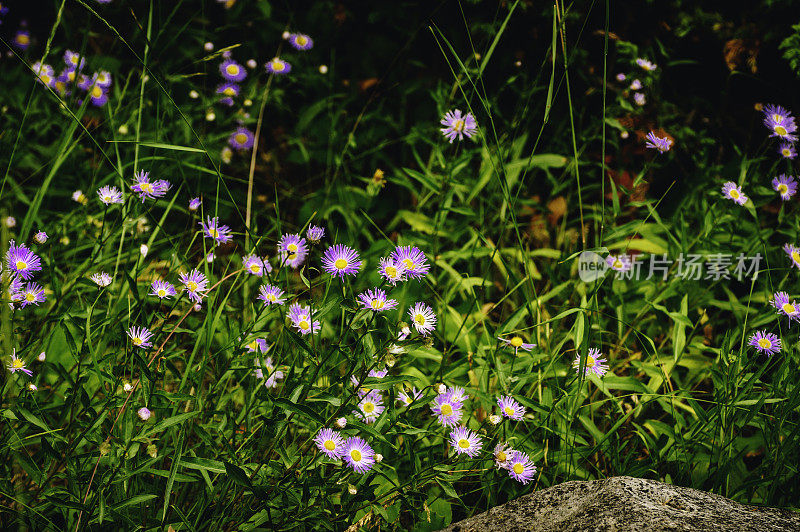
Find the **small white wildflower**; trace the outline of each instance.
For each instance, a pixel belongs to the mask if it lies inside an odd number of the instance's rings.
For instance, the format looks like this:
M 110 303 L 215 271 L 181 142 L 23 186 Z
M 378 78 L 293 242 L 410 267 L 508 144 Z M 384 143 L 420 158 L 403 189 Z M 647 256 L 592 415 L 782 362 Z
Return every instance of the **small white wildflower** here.
M 336 426 L 339 428 L 343 429 L 347 425 L 347 421 L 346 418 L 342 417 L 336 421 Z
M 146 257 L 148 253 L 149 249 L 147 245 L 146 244 L 142 244 L 140 247 L 140 252 L 143 257 Z
M 40 353 L 37 358 L 38 361 L 43 362 L 46 360 L 46 354 L 44 351 Z
M 254 69 L 257 67 L 257 63 L 255 59 L 249 59 L 246 63 L 246 64 L 250 69 Z
M 129 133 L 129 129 L 127 125 L 125 123 L 118 128 L 118 132 L 123 135 L 127 135 Z
M 502 420 L 500 416 L 499 415 L 491 414 L 488 419 L 493 425 L 498 425 Z
M 214 121 L 216 117 L 214 113 L 212 111 L 208 111 L 205 117 L 206 120 L 210 122 Z
M 327 74 L 328 70 L 328 66 L 323 64 L 319 66 L 319 72 L 324 75 L 325 74 Z
M 190 98 L 195 99 L 199 98 L 199 93 L 195 90 L 191 90 L 189 93 Z
M 214 44 L 211 42 L 206 42 L 204 45 L 204 50 L 208 52 L 213 51 L 214 48 Z

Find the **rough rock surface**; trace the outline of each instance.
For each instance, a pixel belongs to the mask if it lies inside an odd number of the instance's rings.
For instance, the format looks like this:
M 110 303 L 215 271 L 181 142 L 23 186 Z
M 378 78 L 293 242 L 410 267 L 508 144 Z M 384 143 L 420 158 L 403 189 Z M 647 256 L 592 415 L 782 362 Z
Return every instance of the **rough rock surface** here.
M 614 532 L 709 531 L 756 531 L 760 532 L 781 531 L 800 532 L 800 513 L 777 509 L 744 505 L 718 495 L 650 480 L 627 477 L 614 477 L 598 481 L 570 481 L 524 496 L 452 525 L 444 530 L 451 532 L 581 531 Z

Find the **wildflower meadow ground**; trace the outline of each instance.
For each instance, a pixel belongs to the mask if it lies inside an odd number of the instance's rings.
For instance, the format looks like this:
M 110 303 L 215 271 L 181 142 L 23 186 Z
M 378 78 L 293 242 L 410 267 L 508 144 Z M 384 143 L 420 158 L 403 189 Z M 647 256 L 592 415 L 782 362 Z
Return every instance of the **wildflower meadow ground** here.
M 0 417 L 0 528 L 27 530 L 433 530 L 533 491 L 567 481 L 629 475 L 695 487 L 744 502 L 797 509 L 800 498 L 800 352 L 800 227 L 797 200 L 800 26 L 787 26 L 782 4 L 765 0 L 748 8 L 760 22 L 738 29 L 740 13 L 619 3 L 442 2 L 438 7 L 376 2 L 368 11 L 326 0 L 307 8 L 263 0 L 172 2 L 112 0 L 50 0 L 32 5 L 0 2 L 0 251 L 2 262 Z

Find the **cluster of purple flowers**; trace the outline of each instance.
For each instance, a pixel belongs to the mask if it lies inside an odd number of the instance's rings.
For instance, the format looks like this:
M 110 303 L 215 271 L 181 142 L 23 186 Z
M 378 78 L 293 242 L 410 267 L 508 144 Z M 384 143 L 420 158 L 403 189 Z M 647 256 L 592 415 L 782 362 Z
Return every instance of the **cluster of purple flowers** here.
M 57 76 L 54 68 L 47 64 L 37 62 L 32 65 L 32 69 L 39 82 L 52 89 L 63 98 L 71 94 L 74 85 L 86 93 L 92 104 L 97 107 L 103 107 L 108 101 L 108 94 L 113 81 L 110 72 L 102 70 L 89 75 L 82 72 L 86 64 L 86 60 L 78 53 L 71 50 L 66 50 L 63 57 L 65 66 Z
M 635 104 L 640 107 L 645 105 L 647 101 L 646 95 L 642 92 L 644 85 L 640 79 L 634 77 L 627 88 L 631 91 L 633 91 L 633 99 Z M 646 73 L 651 73 L 657 70 L 657 65 L 644 58 L 637 58 L 634 63 Z M 621 72 L 616 75 L 616 80 L 621 83 L 628 81 L 629 76 Z M 662 150 L 658 148 L 662 152 L 667 150 Z
M 12 304 L 24 308 L 29 305 L 38 305 L 46 300 L 44 288 L 40 285 L 32 281 L 35 273 L 42 270 L 41 259 L 30 249 L 24 244 L 17 245 L 13 239 L 9 244 L 9 248 L 6 254 L 6 266 L 5 279 L 9 284 L 9 293 Z

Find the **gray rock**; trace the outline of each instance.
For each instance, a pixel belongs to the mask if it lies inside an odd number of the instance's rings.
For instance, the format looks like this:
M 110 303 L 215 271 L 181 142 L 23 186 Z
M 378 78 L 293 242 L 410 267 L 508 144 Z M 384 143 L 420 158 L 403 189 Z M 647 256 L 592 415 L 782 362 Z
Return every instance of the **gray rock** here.
M 655 481 L 622 476 L 596 481 L 570 481 L 524 496 L 452 525 L 445 530 L 449 532 L 513 532 L 528 531 L 599 532 L 726 531 L 753 531 L 764 532 L 779 531 L 800 532 L 800 514 L 786 510 L 744 505 L 718 495 Z

